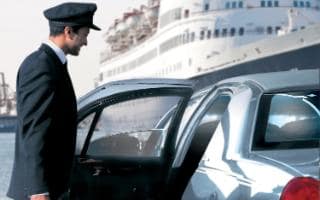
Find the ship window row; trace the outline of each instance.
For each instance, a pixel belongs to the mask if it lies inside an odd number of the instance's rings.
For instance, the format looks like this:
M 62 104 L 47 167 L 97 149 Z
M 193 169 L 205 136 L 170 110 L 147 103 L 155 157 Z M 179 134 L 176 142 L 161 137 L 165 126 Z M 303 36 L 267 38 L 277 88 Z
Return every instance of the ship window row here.
M 194 32 L 189 35 L 190 34 L 183 34 L 177 35 L 171 38 L 160 44 L 159 50 L 160 54 L 164 54 L 162 53 L 169 51 L 171 49 L 181 45 L 185 43 L 186 43 L 187 39 L 188 41 L 190 36 L 190 40 L 193 41 L 195 38 L 195 34 Z
M 246 32 L 244 27 L 235 28 L 233 27 L 231 28 L 226 28 L 210 30 L 201 30 L 198 38 L 194 32 L 187 32 L 174 36 L 171 38 L 160 44 L 159 49 L 159 54 L 162 54 L 174 48 L 182 45 L 187 43 L 194 42 L 197 38 L 201 40 L 214 38 L 225 37 L 243 36 Z M 157 49 L 155 48 L 136 59 L 121 66 L 107 71 L 105 75 L 108 77 L 128 71 L 133 69 L 148 62 L 156 57 L 157 57 Z M 246 31 L 252 33 L 254 32 L 258 34 L 276 34 L 282 28 L 279 26 L 274 27 L 270 26 L 265 27 L 258 27 L 254 30 Z M 158 75 L 166 74 L 168 70 L 171 72 L 176 71 L 179 67 L 176 66 L 171 69 L 164 69 L 165 71 L 160 72 Z M 305 29 L 302 26 L 301 29 Z M 100 79 L 104 79 L 101 76 Z
M 159 50 L 160 54 L 162 54 L 174 48 L 187 43 L 193 42 L 198 39 L 199 40 L 200 40 L 223 37 L 229 37 L 242 36 L 246 34 L 266 34 L 270 35 L 272 34 L 276 34 L 281 30 L 281 26 L 269 26 L 265 27 L 259 26 L 252 30 L 247 30 L 246 31 L 244 27 L 234 28 L 236 27 L 210 30 L 201 30 L 198 37 L 196 36 L 195 32 L 187 32 L 183 34 L 177 35 L 160 44 Z M 304 29 L 304 26 L 302 26 L 301 29 Z
M 202 40 L 206 38 L 210 40 L 211 36 L 215 38 L 222 37 L 232 36 L 231 37 L 238 35 L 238 36 L 242 36 L 245 34 L 245 30 L 243 27 L 237 28 L 239 29 L 234 28 L 226 29 L 228 28 L 219 29 L 215 29 L 212 35 L 211 32 L 211 30 L 207 30 L 206 33 L 203 29 L 200 33 L 200 40 Z M 271 34 L 275 33 L 281 29 L 282 28 L 278 26 L 276 27 L 267 26 L 269 27 L 257 27 L 255 30 L 247 32 L 254 32 L 259 34 L 268 33 L 266 34 Z
M 305 7 L 310 8 L 311 7 L 311 3 L 308 1 L 294 1 L 293 4 L 294 7 Z
M 228 0 L 225 4 L 225 8 L 227 9 L 234 8 L 243 8 L 243 1 L 234 1 L 230 2 Z
M 225 9 L 230 9 L 243 8 L 244 6 L 244 5 L 243 1 L 227 1 L 225 4 Z M 279 7 L 279 1 L 277 0 L 261 0 L 260 3 L 260 7 Z M 310 8 L 311 6 L 311 2 L 309 1 L 293 1 L 293 6 L 296 7 L 303 7 Z M 209 11 L 209 5 L 205 5 L 204 11 Z
M 279 1 L 266 1 L 262 0 L 261 2 L 260 0 L 260 6 L 263 7 L 279 7 Z
M 130 70 L 134 69 L 139 66 L 144 64 L 155 58 L 157 55 L 157 50 L 158 49 L 154 48 L 136 59 L 129 62 L 125 64 L 115 68 L 109 70 L 105 73 L 106 77 L 110 77 L 115 75 L 118 74 L 123 73 Z M 100 78 L 101 80 L 101 77 Z
M 187 43 L 193 42 L 197 39 L 202 40 L 206 39 L 204 38 L 210 39 L 211 37 L 214 38 L 222 37 L 233 36 L 239 35 L 240 36 L 244 35 L 245 29 L 241 27 L 237 29 L 235 28 L 231 28 L 230 30 L 226 28 L 221 29 L 215 29 L 214 31 L 210 30 L 201 30 L 199 35 L 197 38 L 195 32 L 185 32 L 185 33 L 174 36 L 160 44 L 159 49 L 159 53 L 160 55 L 172 49 Z
M 279 7 L 279 1 L 267 1 L 263 0 L 261 1 L 260 2 L 260 6 L 263 7 Z M 311 6 L 311 2 L 309 1 L 293 1 L 293 6 L 296 7 L 303 7 L 310 8 Z
M 238 28 L 233 28 L 227 29 L 229 28 L 215 29 L 212 33 L 212 30 L 201 30 L 199 39 L 202 40 L 206 39 L 210 39 L 211 37 L 215 38 L 231 36 L 231 37 L 236 36 L 241 36 L 245 34 L 245 33 L 268 34 L 277 34 L 281 29 L 281 27 L 279 26 L 274 26 L 276 27 L 270 26 L 265 27 L 259 26 L 252 30 L 250 30 L 244 31 L 246 30 L 242 27 Z M 290 30 L 293 32 L 298 30 L 298 28 L 297 28 Z M 306 27 L 302 26 L 300 28 L 301 30 L 305 28 Z
M 168 74 L 173 73 L 177 71 L 181 71 L 182 67 L 182 63 L 180 62 L 175 64 L 162 69 L 156 73 L 155 74 L 156 77 L 162 77 Z
M 170 10 L 160 16 L 159 24 L 160 28 L 162 28 L 167 25 L 175 21 L 181 20 L 183 18 L 181 17 L 188 18 L 190 15 L 190 10 L 186 9 L 182 11 L 182 8 L 176 8 L 171 10 Z M 244 4 L 243 0 L 239 0 L 241 1 L 227 1 L 225 4 L 225 9 L 232 9 L 243 8 Z M 279 7 L 279 0 L 261 0 L 260 3 L 260 7 Z M 312 6 L 310 1 L 300 1 L 294 0 L 293 3 L 293 7 L 300 7 L 311 8 L 311 5 Z M 210 9 L 210 5 L 209 3 L 205 3 L 203 8 L 203 12 L 212 11 L 212 9 Z
M 213 38 L 224 37 L 230 36 L 234 36 L 238 35 L 240 36 L 244 35 L 245 29 L 243 27 L 237 28 L 233 28 L 235 27 L 228 29 L 227 28 L 211 30 L 202 30 L 200 31 L 200 35 L 199 39 L 201 40 Z
M 206 38 L 209 39 L 212 37 L 214 38 L 230 36 L 234 36 L 238 35 L 240 36 L 244 35 L 244 31 L 245 31 L 243 27 L 241 27 L 237 29 L 232 27 L 229 31 L 227 28 L 221 29 L 217 29 L 212 32 L 212 30 L 208 30 L 206 31 L 204 30 L 200 31 L 200 35 L 196 38 L 196 36 L 195 32 L 186 32 L 183 34 L 181 34 L 174 36 L 160 44 L 159 49 L 159 51 L 160 55 L 172 49 L 187 43 L 193 42 L 197 39 L 202 40 Z

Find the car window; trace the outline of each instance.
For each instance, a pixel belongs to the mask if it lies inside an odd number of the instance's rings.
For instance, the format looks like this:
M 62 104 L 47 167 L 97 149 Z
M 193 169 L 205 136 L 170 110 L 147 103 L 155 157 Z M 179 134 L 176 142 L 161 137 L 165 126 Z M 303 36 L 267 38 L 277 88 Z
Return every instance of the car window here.
M 209 92 L 207 91 L 200 93 L 195 96 L 194 96 L 190 99 L 183 115 L 182 118 L 179 128 L 177 136 L 176 144 L 176 148 L 181 138 L 185 128 L 189 121 L 191 117 L 194 113 L 197 108 L 198 108 L 200 103 L 206 95 Z
M 228 104 L 230 101 L 230 96 L 226 95 L 221 95 L 217 97 L 212 104 L 208 109 L 198 126 L 198 128 L 200 128 L 202 129 L 210 124 L 210 130 L 215 130 L 215 129 L 217 125 L 220 121 L 222 115 L 226 109 Z
M 186 128 L 183 132 L 184 133 L 178 146 L 177 151 L 179 151 L 180 156 L 177 156 L 177 158 L 174 162 L 173 166 L 181 166 L 182 162 L 187 163 L 189 169 L 185 170 L 187 171 L 191 170 L 198 165 L 198 163 L 204 152 L 211 138 L 214 134 L 217 127 L 220 122 L 221 118 L 228 106 L 231 99 L 230 95 L 226 93 L 216 94 L 215 92 L 214 96 L 210 97 L 210 102 L 204 105 L 206 107 L 201 109 L 201 114 L 197 115 L 197 114 L 193 115 L 192 120 L 185 122 L 190 125 L 186 127 L 192 127 L 189 132 Z M 194 101 L 190 108 L 195 114 L 200 107 L 194 107 Z M 198 95 L 198 98 L 194 98 L 195 101 L 199 100 L 203 97 Z M 188 113 L 190 116 L 192 115 Z
M 103 109 L 92 136 L 87 151 L 87 155 L 92 156 L 130 156 L 134 157 L 141 156 L 160 156 L 162 150 L 161 143 L 166 138 L 168 126 L 161 127 L 157 127 L 158 124 L 168 111 L 177 105 L 181 99 L 181 97 L 175 96 L 160 96 L 158 97 L 147 97 L 129 100 L 108 106 Z
M 93 119 L 95 115 L 95 113 L 92 113 L 86 117 L 78 123 L 77 131 L 76 148 L 76 152 L 75 150 L 76 155 L 78 155 L 80 154 L 85 142 L 85 140 L 87 136 L 92 123 Z
M 191 155 L 195 155 L 199 154 L 197 159 L 200 159 L 213 135 L 227 107 L 231 99 L 231 97 L 227 95 L 223 94 L 216 97 L 215 99 L 207 109 L 203 116 L 202 117 L 198 125 L 196 125 L 194 132 L 194 136 L 191 143 L 189 151 L 192 151 Z
M 311 91 L 307 92 L 297 92 L 274 94 L 264 94 L 260 103 L 261 110 L 260 108 L 259 115 L 260 119 L 257 125 L 257 129 L 255 137 L 255 147 L 262 149 L 279 148 L 289 149 L 290 148 L 307 148 L 315 146 L 320 137 L 320 98 L 319 91 Z

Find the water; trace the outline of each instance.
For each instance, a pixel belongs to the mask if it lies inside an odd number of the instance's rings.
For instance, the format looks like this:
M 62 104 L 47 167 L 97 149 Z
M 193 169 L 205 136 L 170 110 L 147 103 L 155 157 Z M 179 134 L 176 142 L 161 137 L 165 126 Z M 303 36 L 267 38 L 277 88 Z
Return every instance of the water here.
M 15 134 L 13 133 L 0 133 L 0 200 L 8 200 L 10 199 L 6 197 L 6 193 L 8 188 L 13 164 L 14 150 L 14 142 Z

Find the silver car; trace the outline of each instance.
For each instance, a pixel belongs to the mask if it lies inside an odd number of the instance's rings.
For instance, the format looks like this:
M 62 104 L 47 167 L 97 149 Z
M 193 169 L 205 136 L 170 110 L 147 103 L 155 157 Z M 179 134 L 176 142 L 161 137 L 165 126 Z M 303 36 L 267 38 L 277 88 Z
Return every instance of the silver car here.
M 202 101 L 184 129 L 187 133 L 185 141 L 181 143 L 181 153 L 176 159 L 174 164 L 178 167 L 186 157 L 192 148 L 196 149 L 202 142 L 206 144 L 196 169 L 188 183 L 183 195 L 183 199 L 193 199 L 230 200 L 247 199 L 268 200 L 279 199 L 280 195 L 285 199 L 320 199 L 319 164 L 320 112 L 320 70 L 309 70 L 307 71 L 294 71 L 252 75 L 229 79 L 216 84 L 213 90 L 207 93 L 206 99 Z M 287 185 L 288 190 L 283 194 L 283 188 Z M 191 147 L 187 144 L 191 142 Z M 290 180 L 295 180 L 289 184 Z
M 200 91 L 194 92 L 197 83 L 182 80 L 156 79 L 127 80 L 107 84 L 96 89 L 78 101 L 79 119 L 75 167 L 71 190 L 71 196 L 76 199 L 269 199 L 279 199 L 281 195 L 292 195 L 291 186 L 307 182 L 316 187 L 301 187 L 304 195 L 318 195 L 319 179 L 320 100 L 319 70 L 303 70 L 251 75 L 230 79 L 208 86 Z M 294 184 L 287 183 L 294 179 Z M 286 185 L 285 194 L 282 190 Z

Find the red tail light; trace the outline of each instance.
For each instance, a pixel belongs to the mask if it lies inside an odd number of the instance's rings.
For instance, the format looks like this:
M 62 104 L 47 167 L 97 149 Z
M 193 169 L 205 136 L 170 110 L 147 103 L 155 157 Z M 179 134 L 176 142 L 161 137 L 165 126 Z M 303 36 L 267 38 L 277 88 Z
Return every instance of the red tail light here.
M 298 177 L 291 179 L 284 188 L 281 195 L 280 200 L 320 200 L 320 181 L 310 177 Z

